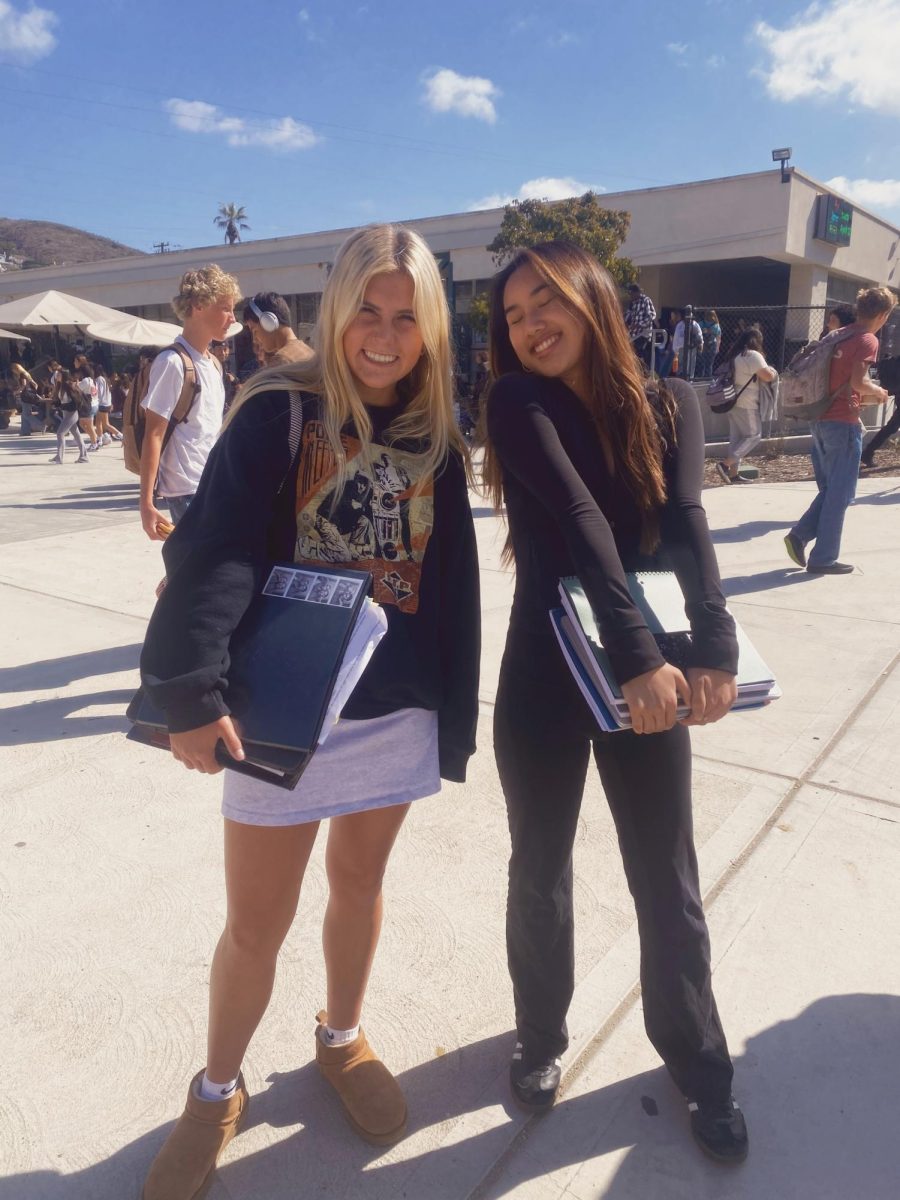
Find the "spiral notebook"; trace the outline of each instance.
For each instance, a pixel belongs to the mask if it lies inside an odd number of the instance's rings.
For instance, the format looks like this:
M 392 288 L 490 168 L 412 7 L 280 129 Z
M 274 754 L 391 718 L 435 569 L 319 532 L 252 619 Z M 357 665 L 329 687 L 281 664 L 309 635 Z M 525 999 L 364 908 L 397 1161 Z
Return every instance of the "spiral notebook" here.
M 575 576 L 560 580 L 559 591 L 562 607 L 551 610 L 551 622 L 569 668 L 601 727 L 609 733 L 631 726 L 628 708 L 601 638 L 596 618 L 579 580 Z M 690 660 L 692 639 L 682 591 L 674 572 L 627 572 L 626 579 L 632 597 L 666 660 L 684 671 Z M 738 697 L 731 711 L 756 708 L 780 697 L 782 693 L 772 673 L 739 623 L 734 620 L 739 648 Z M 678 717 L 687 717 L 689 710 L 683 706 L 678 709 Z

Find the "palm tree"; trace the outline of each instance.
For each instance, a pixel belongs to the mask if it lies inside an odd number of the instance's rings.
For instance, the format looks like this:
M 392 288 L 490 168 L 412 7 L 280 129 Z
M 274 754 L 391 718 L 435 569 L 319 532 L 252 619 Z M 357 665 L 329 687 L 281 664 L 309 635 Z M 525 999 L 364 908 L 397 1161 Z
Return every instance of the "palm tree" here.
M 247 215 L 243 206 L 237 206 L 232 203 L 220 203 L 218 214 L 214 220 L 214 224 L 224 230 L 224 240 L 232 245 L 236 242 L 241 240 L 240 231 L 251 229 L 246 219 Z

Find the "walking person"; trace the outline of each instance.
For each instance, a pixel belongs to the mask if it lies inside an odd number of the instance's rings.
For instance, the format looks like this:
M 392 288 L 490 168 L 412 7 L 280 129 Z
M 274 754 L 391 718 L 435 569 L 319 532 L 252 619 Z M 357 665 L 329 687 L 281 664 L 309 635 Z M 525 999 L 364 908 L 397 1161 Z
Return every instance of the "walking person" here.
M 88 438 L 89 443 L 87 447 L 88 451 L 95 451 L 101 448 L 102 443 L 96 429 L 94 421 L 95 415 L 98 410 L 98 396 L 97 389 L 92 368 L 84 361 L 74 369 L 77 385 L 82 395 L 82 400 L 79 406 L 79 417 L 78 424 L 82 434 Z
M 315 1056 L 321 1076 L 335 1089 L 352 1127 L 364 1140 L 384 1147 L 404 1135 L 408 1113 L 402 1090 L 367 1042 L 359 1023 L 382 920 L 381 882 L 395 840 L 412 801 L 439 792 L 442 778 L 464 782 L 476 726 L 480 623 L 476 545 L 467 492 L 468 452 L 453 422 L 450 317 L 434 255 L 420 236 L 401 227 L 373 226 L 351 235 L 339 252 L 323 294 L 316 357 L 262 371 L 244 388 L 212 453 L 193 503 L 162 550 L 170 579 L 151 621 L 142 657 L 143 686 L 167 712 L 173 753 L 188 769 L 217 773 L 216 743 L 240 758 L 240 739 L 228 713 L 224 680 L 229 640 L 272 558 L 367 569 L 374 575 L 374 599 L 384 606 L 389 628 L 336 725 L 292 792 L 228 771 L 224 784 L 226 920 L 212 963 L 207 1061 L 190 1085 L 186 1109 L 152 1165 L 143 1200 L 189 1200 L 204 1189 L 222 1149 L 238 1131 L 249 1099 L 240 1069 L 246 1048 L 269 1003 L 279 949 L 294 917 L 303 877 L 321 820 L 331 817 L 326 854 L 329 895 L 323 934 L 328 998 L 315 1030 Z M 299 393 L 303 409 L 302 447 L 292 463 L 288 439 L 293 415 L 289 391 Z
M 65 460 L 65 444 L 67 435 L 71 433 L 78 447 L 79 455 L 77 462 L 82 463 L 89 461 L 87 453 L 87 446 L 81 431 L 79 417 L 79 406 L 83 400 L 83 393 L 69 372 L 60 368 L 55 372 L 54 397 L 54 404 L 61 411 L 61 420 L 56 430 L 57 450 L 55 456 L 48 461 L 61 466 Z
M 734 347 L 733 368 L 733 383 L 736 395 L 735 404 L 728 413 L 729 443 L 727 455 L 715 465 L 717 472 L 725 484 L 743 484 L 751 482 L 739 475 L 741 460 L 752 452 L 762 439 L 762 423 L 760 382 L 769 383 L 777 379 L 777 371 L 767 364 L 764 356 L 762 335 L 756 328 L 751 327 L 740 334 Z
M 222 364 L 209 350 L 212 340 L 223 340 L 234 319 L 233 307 L 240 294 L 238 280 L 213 263 L 184 273 L 171 304 L 184 329 L 172 345 L 149 359 L 145 349 L 140 356 L 149 369 L 148 389 L 141 402 L 147 420 L 140 458 L 140 513 L 143 530 L 151 540 L 165 540 L 169 524 L 178 524 L 194 497 L 209 453 L 222 426 L 225 398 Z M 195 392 L 186 418 L 176 423 L 171 420 L 185 385 L 185 363 L 193 369 Z M 170 523 L 157 508 L 157 496 L 167 501 Z
M 709 378 L 712 374 L 721 345 L 722 332 L 717 313 L 714 309 L 708 309 L 699 323 L 703 341 L 703 349 L 698 358 L 697 372 L 700 378 Z
M 704 456 L 702 423 L 695 391 L 681 381 L 646 383 L 634 357 L 610 275 L 580 247 L 552 241 L 520 252 L 494 279 L 489 330 L 494 386 L 488 401 L 485 479 L 497 507 L 505 502 L 517 581 L 495 708 L 494 743 L 512 836 L 506 933 L 518 1038 L 509 1080 L 515 1101 L 530 1112 L 544 1112 L 554 1103 L 561 1076 L 559 1055 L 567 1048 L 566 1015 L 574 989 L 573 848 L 589 757 L 594 756 L 614 819 L 639 926 L 644 1013 L 647 1032 L 689 1105 L 693 1136 L 707 1153 L 729 1163 L 745 1158 L 748 1144 L 745 1121 L 731 1094 L 733 1068 L 712 992 L 709 939 L 702 906 L 692 834 L 690 725 L 707 724 L 724 716 L 736 697 L 737 640 L 722 594 L 715 555 L 700 497 Z M 630 712 L 633 730 L 601 733 L 553 637 L 548 610 L 558 605 L 558 579 L 575 574 L 582 581 Z M 663 659 L 628 591 L 624 571 L 653 564 L 657 547 L 669 556 L 685 595 L 694 648 L 686 675 Z M 679 699 L 690 707 L 689 718 L 675 721 Z
M 893 411 L 890 417 L 864 446 L 861 456 L 860 470 L 870 470 L 876 467 L 874 455 L 900 430 L 900 369 L 900 356 L 895 355 L 881 360 L 877 367 L 879 382 L 893 398 Z
M 105 368 L 102 363 L 93 363 L 93 368 L 96 387 L 98 408 L 94 423 L 102 445 L 107 445 L 114 441 L 122 441 L 122 435 L 112 427 L 109 420 L 113 405 L 111 384 L 106 375 Z
M 811 456 L 818 492 L 808 508 L 784 538 L 790 559 L 811 574 L 843 575 L 853 573 L 853 564 L 838 561 L 845 513 L 855 496 L 862 451 L 862 425 L 859 412 L 863 404 L 883 404 L 888 398 L 888 391 L 869 378 L 868 366 L 877 360 L 879 345 L 876 335 L 888 319 L 896 303 L 896 296 L 885 286 L 860 290 L 857 296 L 856 321 L 838 332 L 843 339 L 834 352 L 829 368 L 829 394 L 835 397 L 829 408 L 810 427 L 812 439 Z M 812 542 L 813 547 L 807 560 L 806 546 Z

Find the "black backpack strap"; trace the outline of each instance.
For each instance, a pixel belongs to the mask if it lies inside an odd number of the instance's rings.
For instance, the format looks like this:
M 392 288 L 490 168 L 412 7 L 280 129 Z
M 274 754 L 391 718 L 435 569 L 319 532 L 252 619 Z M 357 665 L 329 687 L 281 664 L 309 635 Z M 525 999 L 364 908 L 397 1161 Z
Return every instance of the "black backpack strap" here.
M 290 464 L 280 484 L 276 494 L 280 494 L 293 470 L 299 454 L 301 446 L 303 425 L 303 403 L 301 393 L 292 390 L 289 394 L 290 402 L 290 418 L 288 439 L 290 458 Z

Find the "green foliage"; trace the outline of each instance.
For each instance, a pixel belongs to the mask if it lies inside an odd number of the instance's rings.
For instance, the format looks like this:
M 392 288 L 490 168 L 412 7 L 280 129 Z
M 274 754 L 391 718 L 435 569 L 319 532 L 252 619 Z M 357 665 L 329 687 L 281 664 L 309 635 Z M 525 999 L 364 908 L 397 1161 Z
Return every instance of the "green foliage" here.
M 500 231 L 488 248 L 498 266 L 502 266 L 518 249 L 549 240 L 564 239 L 577 244 L 597 258 L 621 287 L 637 279 L 637 271 L 630 259 L 617 256 L 617 251 L 625 239 L 630 227 L 631 213 L 602 208 L 597 193 L 589 191 L 582 196 L 558 201 L 532 200 L 514 201 L 506 206 Z
M 224 230 L 224 239 L 231 245 L 241 240 L 241 231 L 251 229 L 247 221 L 247 215 L 243 206 L 237 206 L 232 203 L 220 203 L 218 214 L 214 219 L 214 224 Z
M 487 293 L 481 293 L 473 298 L 466 316 L 473 331 L 483 337 L 487 336 L 489 317 L 489 297 Z

